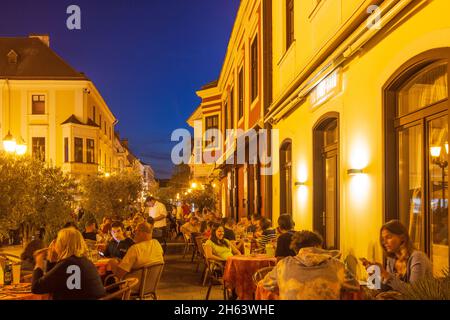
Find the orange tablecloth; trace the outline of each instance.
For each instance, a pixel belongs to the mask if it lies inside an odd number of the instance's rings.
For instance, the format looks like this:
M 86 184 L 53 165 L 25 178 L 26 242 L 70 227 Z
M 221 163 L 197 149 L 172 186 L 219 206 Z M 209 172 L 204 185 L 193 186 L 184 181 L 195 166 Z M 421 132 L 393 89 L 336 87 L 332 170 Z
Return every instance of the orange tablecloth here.
M 253 300 L 256 286 L 253 282 L 253 274 L 258 270 L 262 268 L 276 265 L 277 261 L 275 257 L 269 257 L 266 255 L 258 255 L 256 256 L 237 256 L 229 257 L 225 265 L 224 280 L 226 287 L 230 289 L 234 289 L 239 299 L 244 300 Z
M 107 271 L 110 271 L 108 267 L 108 266 L 110 259 L 101 259 L 95 262 L 94 261 L 94 266 L 95 265 L 100 276 L 105 276 L 107 273 Z
M 13 285 L 9 285 L 0 287 L 0 300 L 49 300 L 51 295 L 45 294 L 35 294 L 31 293 L 31 284 L 27 283 L 25 284 Z

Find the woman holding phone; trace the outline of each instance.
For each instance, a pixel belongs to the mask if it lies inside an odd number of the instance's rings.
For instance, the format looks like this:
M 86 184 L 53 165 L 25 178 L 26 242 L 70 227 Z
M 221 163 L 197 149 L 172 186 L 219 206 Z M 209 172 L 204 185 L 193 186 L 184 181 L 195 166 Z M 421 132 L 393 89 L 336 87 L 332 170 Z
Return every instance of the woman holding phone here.
M 406 227 L 397 220 L 392 220 L 382 226 L 380 233 L 380 244 L 387 257 L 385 268 L 380 263 L 370 262 L 364 258 L 360 259 L 366 268 L 372 265 L 377 265 L 380 267 L 382 282 L 382 287 L 383 291 L 391 289 L 397 291 L 405 283 L 412 283 L 424 277 L 432 275 L 432 266 L 431 262 L 425 253 L 414 248 Z

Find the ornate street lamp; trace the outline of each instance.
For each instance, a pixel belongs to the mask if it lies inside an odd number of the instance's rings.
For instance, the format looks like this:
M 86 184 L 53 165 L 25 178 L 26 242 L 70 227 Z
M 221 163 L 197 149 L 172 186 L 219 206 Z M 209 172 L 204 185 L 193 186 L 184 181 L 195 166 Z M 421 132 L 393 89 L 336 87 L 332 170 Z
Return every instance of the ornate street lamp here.
M 12 135 L 11 134 L 9 130 L 8 133 L 4 138 L 3 141 L 3 145 L 6 152 L 10 153 L 14 153 L 16 150 L 16 142 Z

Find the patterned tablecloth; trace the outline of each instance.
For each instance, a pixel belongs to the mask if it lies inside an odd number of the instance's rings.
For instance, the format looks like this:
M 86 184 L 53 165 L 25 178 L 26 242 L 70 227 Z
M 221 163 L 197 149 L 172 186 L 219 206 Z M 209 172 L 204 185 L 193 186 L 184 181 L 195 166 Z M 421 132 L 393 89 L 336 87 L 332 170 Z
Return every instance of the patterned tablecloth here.
M 31 283 L 22 283 L 20 284 L 12 285 L 0 286 L 0 300 L 49 300 L 51 295 L 45 294 L 33 294 L 31 291 Z
M 95 261 L 94 264 L 96 267 L 98 272 L 101 277 L 105 276 L 107 273 L 107 271 L 110 271 L 108 266 L 110 259 L 102 259 Z
M 253 300 L 256 286 L 253 282 L 253 274 L 258 270 L 262 268 L 276 265 L 277 261 L 275 257 L 270 257 L 266 255 L 257 255 L 255 256 L 237 256 L 229 257 L 226 263 L 224 274 L 224 281 L 227 288 L 234 289 L 239 299 L 244 300 Z

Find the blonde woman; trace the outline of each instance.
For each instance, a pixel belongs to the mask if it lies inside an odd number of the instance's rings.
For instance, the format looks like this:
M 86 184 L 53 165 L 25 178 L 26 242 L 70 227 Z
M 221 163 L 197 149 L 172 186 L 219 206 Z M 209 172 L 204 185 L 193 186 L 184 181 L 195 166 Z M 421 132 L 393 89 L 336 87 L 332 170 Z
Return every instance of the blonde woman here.
M 103 297 L 106 293 L 100 277 L 94 264 L 87 258 L 88 248 L 81 233 L 74 228 L 70 227 L 59 231 L 56 241 L 50 245 L 47 251 L 37 253 L 35 258 L 36 264 L 33 274 L 32 285 L 32 292 L 36 294 L 50 294 L 54 300 L 88 300 L 97 299 Z M 45 263 L 45 259 L 47 259 L 47 273 L 44 275 Z

